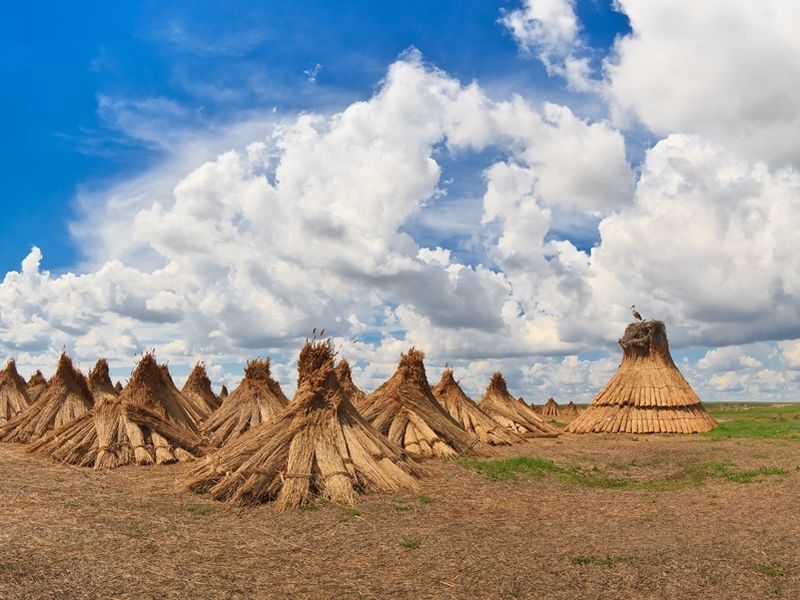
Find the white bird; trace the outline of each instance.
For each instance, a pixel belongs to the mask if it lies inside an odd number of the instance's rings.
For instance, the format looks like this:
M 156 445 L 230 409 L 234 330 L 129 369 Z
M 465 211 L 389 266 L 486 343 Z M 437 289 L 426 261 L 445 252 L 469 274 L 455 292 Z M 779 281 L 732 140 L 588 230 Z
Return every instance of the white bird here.
M 634 318 L 639 321 L 643 321 L 643 319 L 639 312 L 636 309 L 635 304 L 631 306 L 632 313 Z

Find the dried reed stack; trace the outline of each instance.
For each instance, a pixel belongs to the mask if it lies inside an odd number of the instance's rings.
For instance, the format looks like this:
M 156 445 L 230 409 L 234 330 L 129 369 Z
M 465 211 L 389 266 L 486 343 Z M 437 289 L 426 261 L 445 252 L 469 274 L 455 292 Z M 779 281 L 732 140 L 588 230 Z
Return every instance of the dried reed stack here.
M 222 385 L 219 395 L 220 403 L 224 402 L 224 401 L 227 397 L 228 399 L 229 393 L 228 389 L 226 385 Z
M 412 347 L 407 353 L 401 355 L 399 365 L 392 377 L 364 399 L 361 412 L 372 425 L 392 442 L 404 447 L 410 454 L 423 458 L 428 457 L 486 454 L 491 450 L 478 437 L 465 431 L 442 407 L 434 397 L 426 377 L 423 361 L 424 353 Z
M 13 359 L 8 361 L 6 367 L 0 373 L 0 426 L 2 426 L 29 406 L 30 402 L 28 390 L 27 386 L 24 380 L 17 372 L 15 361 Z
M 531 408 L 520 399 L 513 397 L 508 391 L 506 381 L 500 372 L 494 373 L 483 397 L 478 405 L 481 409 L 499 423 L 514 432 L 525 437 L 554 437 L 559 434 L 558 430 L 546 422 Z
M 118 381 L 115 385 L 114 388 L 118 395 L 119 394 L 124 390 L 122 383 Z
M 523 438 L 502 426 L 481 410 L 474 401 L 465 394 L 453 375 L 453 369 L 444 369 L 440 380 L 432 390 L 434 396 L 442 407 L 468 432 L 474 434 L 483 442 L 492 445 L 507 445 L 524 442 Z
M 271 363 L 269 358 L 262 360 L 253 360 L 248 362 L 244 370 L 245 376 L 240 384 L 203 426 L 203 430 L 214 446 L 222 446 L 256 426 L 274 419 L 289 403 L 280 386 L 271 376 Z
M 709 431 L 715 427 L 716 423 L 705 410 L 699 399 L 674 363 L 670 354 L 665 325 L 660 321 L 643 321 L 629 324 L 619 342 L 623 352 L 622 361 L 616 373 L 592 401 L 589 407 L 567 427 L 567 431 L 574 433 L 602 432 L 623 433 L 692 433 Z
M 245 504 L 274 501 L 279 510 L 299 507 L 318 497 L 351 505 L 359 494 L 374 491 L 392 492 L 418 489 L 414 476 L 419 474 L 419 469 L 400 448 L 389 442 L 364 420 L 341 388 L 334 370 L 333 353 L 329 342 L 306 342 L 299 363 L 302 382 L 293 401 L 271 422 L 262 424 L 232 442 L 193 468 L 187 483 L 189 490 L 207 489 L 215 499 Z
M 212 411 L 204 401 L 195 396 L 188 397 L 183 395 L 174 382 L 167 364 L 162 364 L 158 366 L 162 374 L 162 378 L 169 389 L 171 394 L 176 394 L 182 398 L 181 406 L 189 415 L 195 424 L 199 424 L 206 420 L 210 415 Z
M 350 364 L 346 359 L 341 358 L 336 366 L 335 371 L 341 387 L 348 396 L 351 402 L 356 408 L 360 409 L 366 397 L 366 393 L 355 385 L 352 379 L 352 374 Z
M 542 416 L 553 417 L 557 417 L 562 416 L 562 411 L 552 396 L 542 407 L 538 412 Z
M 37 370 L 30 378 L 27 384 L 27 391 L 29 402 L 32 403 L 36 401 L 47 388 L 47 381 L 41 371 L 42 370 Z
M 178 461 L 183 462 L 205 453 L 208 446 L 200 439 L 198 422 L 193 413 L 193 408 L 176 388 L 165 365 L 158 366 L 152 353 L 147 353 L 142 358 L 120 397 L 126 424 L 126 429 L 134 454 L 134 460 L 137 464 L 168 463 Z
M 89 384 L 96 401 L 92 412 L 68 424 L 54 433 L 49 439 L 44 439 L 32 446 L 31 451 L 46 454 L 57 460 L 80 466 L 103 469 L 132 464 L 149 465 L 189 460 L 204 453 L 206 448 L 191 427 L 195 427 L 180 406 L 186 401 L 164 379 L 164 371 L 158 367 L 152 354 L 146 354 L 139 363 L 128 385 L 119 397 L 112 386 L 106 361 L 101 359 L 90 373 Z M 138 416 L 140 423 L 128 418 L 129 412 Z
M 123 444 L 117 444 L 113 449 L 107 435 L 102 445 L 99 440 L 97 415 L 110 410 L 120 411 L 116 390 L 112 386 L 106 359 L 100 359 L 89 373 L 88 384 L 95 404 L 90 411 L 66 424 L 51 434 L 32 443 L 29 451 L 46 455 L 58 461 L 83 467 L 112 468 L 121 461 L 114 456 L 119 453 L 131 453 L 130 445 L 125 438 Z
M 46 390 L 39 399 L 6 423 L 0 430 L 0 441 L 23 443 L 34 441 L 87 413 L 92 408 L 92 397 L 85 378 L 73 365 L 72 360 L 62 352 L 57 369 Z
M 564 416 L 577 416 L 580 412 L 578 408 L 572 400 L 567 405 L 562 412 Z
M 213 392 L 210 380 L 208 377 L 204 363 L 198 362 L 193 368 L 181 392 L 190 404 L 197 406 L 207 416 L 211 414 L 220 406 L 221 402 Z

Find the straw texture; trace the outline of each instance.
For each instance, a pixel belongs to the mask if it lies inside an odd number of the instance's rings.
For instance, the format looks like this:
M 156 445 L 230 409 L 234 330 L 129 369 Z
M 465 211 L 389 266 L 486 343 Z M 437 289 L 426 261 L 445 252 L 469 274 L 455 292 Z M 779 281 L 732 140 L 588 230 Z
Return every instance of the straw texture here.
M 205 419 L 217 409 L 222 404 L 213 392 L 210 381 L 204 363 L 198 362 L 193 368 L 181 392 L 190 404 L 197 407 L 201 420 Z
M 335 370 L 340 386 L 344 392 L 349 397 L 352 404 L 358 409 L 363 406 L 364 401 L 366 397 L 366 393 L 355 385 L 352 379 L 352 374 L 350 364 L 346 359 L 342 358 L 337 364 Z
M 29 402 L 32 403 L 36 401 L 47 388 L 47 381 L 41 371 L 37 370 L 30 378 L 27 384 L 27 391 Z
M 6 423 L 0 430 L 0 441 L 20 443 L 28 443 L 36 440 L 89 412 L 92 406 L 92 397 L 85 379 L 66 354 L 62 354 L 55 374 L 48 384 L 47 390 L 33 403 Z
M 194 467 L 187 481 L 187 489 L 208 491 L 217 500 L 246 504 L 274 501 L 279 510 L 299 507 L 319 497 L 343 504 L 353 504 L 359 494 L 376 491 L 392 492 L 419 489 L 414 477 L 421 471 L 401 448 L 390 443 L 363 419 L 341 388 L 334 370 L 333 353 L 328 342 L 313 341 L 305 343 L 299 364 L 301 384 L 293 401 L 271 422 L 261 424 L 233 441 Z
M 222 446 L 256 426 L 270 421 L 288 405 L 289 401 L 283 393 L 278 382 L 272 378 L 270 358 L 263 360 L 253 360 L 248 362 L 245 368 L 245 376 L 240 384 L 203 426 L 203 431 L 214 446 Z
M 148 465 L 190 460 L 193 455 L 203 455 L 207 449 L 192 429 L 193 425 L 179 409 L 185 401 L 164 379 L 165 370 L 159 368 L 151 354 L 147 354 L 140 362 L 123 394 L 118 395 L 110 380 L 106 360 L 100 360 L 90 373 L 89 386 L 96 402 L 92 411 L 73 421 L 31 446 L 30 450 L 76 466 L 104 469 L 133 464 Z M 139 422 L 128 419 L 128 412 L 136 412 L 139 416 Z
M 558 430 L 546 422 L 531 408 L 520 399 L 513 397 L 508 391 L 506 382 L 501 373 L 495 372 L 492 377 L 488 387 L 478 406 L 486 413 L 499 423 L 514 432 L 525 437 L 554 437 L 559 434 Z
M 9 360 L 5 368 L 0 373 L 0 427 L 6 423 L 12 418 L 27 408 L 31 402 L 29 398 L 28 388 L 23 378 L 18 374 L 14 360 Z
M 461 455 L 491 454 L 489 447 L 482 443 L 478 437 L 465 431 L 435 399 L 426 377 L 424 365 L 424 353 L 412 347 L 408 352 L 402 355 L 397 369 L 390 379 L 366 397 L 361 408 L 362 415 L 380 432 L 392 442 L 402 446 L 411 454 L 420 457 L 445 457 Z
M 669 349 L 665 324 L 660 321 L 646 321 L 629 324 L 619 342 L 623 350 L 622 361 L 616 373 L 592 401 L 589 407 L 567 427 L 567 431 L 574 433 L 604 432 L 621 433 L 692 433 L 710 431 L 716 424 L 703 407 L 700 400 L 673 362 Z
M 508 445 L 525 442 L 523 438 L 498 423 L 480 409 L 475 402 L 466 395 L 454 378 L 452 369 L 444 369 L 440 380 L 432 390 L 434 396 L 442 407 L 468 432 L 477 436 L 482 442 L 492 445 Z

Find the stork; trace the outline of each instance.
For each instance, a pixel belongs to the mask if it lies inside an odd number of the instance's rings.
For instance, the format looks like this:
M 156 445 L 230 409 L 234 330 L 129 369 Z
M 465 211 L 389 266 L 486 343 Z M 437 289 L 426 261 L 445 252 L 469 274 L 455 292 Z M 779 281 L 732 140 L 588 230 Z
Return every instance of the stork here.
M 636 306 L 632 304 L 631 308 L 632 312 L 634 318 L 639 321 L 643 321 L 643 319 L 639 312 L 636 310 Z

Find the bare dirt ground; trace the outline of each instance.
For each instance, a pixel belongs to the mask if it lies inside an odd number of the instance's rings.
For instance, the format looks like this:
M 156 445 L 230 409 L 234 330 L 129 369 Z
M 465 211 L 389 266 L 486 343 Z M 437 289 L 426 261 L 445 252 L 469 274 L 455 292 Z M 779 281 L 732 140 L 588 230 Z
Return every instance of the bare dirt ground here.
M 661 480 L 690 466 L 727 461 L 739 470 L 781 467 L 785 472 L 743 483 L 720 477 L 662 489 L 593 487 L 551 475 L 494 481 L 455 462 L 430 462 L 421 494 L 365 496 L 355 509 L 323 503 L 293 512 L 277 513 L 270 506 L 242 509 L 180 491 L 186 466 L 124 468 L 106 473 L 68 467 L 26 453 L 22 447 L 0 444 L 0 599 L 96 598 L 626 598 L 800 598 L 800 443 L 783 440 L 738 439 L 715 441 L 699 436 L 565 436 L 537 441 L 505 452 L 508 456 L 529 455 L 631 482 Z

